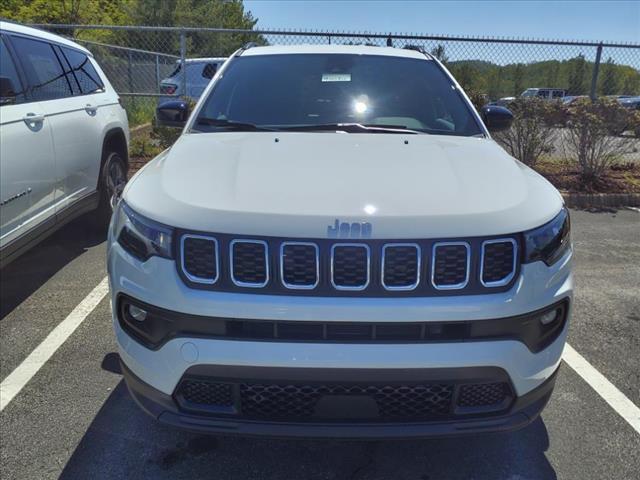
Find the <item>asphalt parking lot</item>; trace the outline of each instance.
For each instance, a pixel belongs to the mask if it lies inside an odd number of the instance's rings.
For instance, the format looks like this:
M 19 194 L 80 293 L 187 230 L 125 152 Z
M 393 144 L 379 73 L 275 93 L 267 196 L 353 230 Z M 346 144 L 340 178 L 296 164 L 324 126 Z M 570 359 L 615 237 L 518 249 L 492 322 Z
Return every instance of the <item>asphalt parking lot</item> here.
M 75 478 L 352 479 L 636 479 L 640 478 L 640 434 L 569 365 L 562 365 L 553 397 L 541 418 L 523 430 L 509 434 L 434 440 L 380 442 L 274 440 L 199 436 L 160 426 L 136 408 L 121 378 L 110 321 L 110 308 L 107 295 L 0 413 L 0 475 L 1 479 Z M 577 291 L 569 343 L 635 405 L 640 405 L 640 212 L 631 210 L 599 212 L 572 211 Z M 105 277 L 105 241 L 98 235 L 92 234 L 80 218 L 0 272 L 0 378 L 4 381 Z

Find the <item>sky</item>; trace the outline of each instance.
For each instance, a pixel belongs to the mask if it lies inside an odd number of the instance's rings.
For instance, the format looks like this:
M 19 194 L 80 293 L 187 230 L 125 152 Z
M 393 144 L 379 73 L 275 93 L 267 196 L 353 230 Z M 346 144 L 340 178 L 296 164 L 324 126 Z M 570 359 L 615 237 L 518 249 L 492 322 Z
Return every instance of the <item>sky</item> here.
M 630 1 L 461 1 L 313 0 L 244 0 L 245 8 L 259 19 L 258 28 L 273 28 L 408 33 L 497 36 L 640 43 L 640 0 Z

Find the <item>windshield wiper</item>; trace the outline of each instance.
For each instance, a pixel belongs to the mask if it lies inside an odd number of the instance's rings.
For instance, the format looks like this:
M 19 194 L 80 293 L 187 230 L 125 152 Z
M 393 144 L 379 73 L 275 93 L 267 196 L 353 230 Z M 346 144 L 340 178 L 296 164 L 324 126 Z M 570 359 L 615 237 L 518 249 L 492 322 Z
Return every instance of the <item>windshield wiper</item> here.
M 405 126 L 399 125 L 362 124 L 360 123 L 328 123 L 326 124 L 285 125 L 276 126 L 278 130 L 287 131 L 340 131 L 348 133 L 386 133 L 409 134 L 416 134 L 425 133 L 419 131 L 410 129 Z
M 196 118 L 196 125 L 203 125 L 223 128 L 236 131 L 275 131 L 276 129 L 261 126 L 250 123 L 231 121 L 232 120 L 215 119 L 203 117 Z

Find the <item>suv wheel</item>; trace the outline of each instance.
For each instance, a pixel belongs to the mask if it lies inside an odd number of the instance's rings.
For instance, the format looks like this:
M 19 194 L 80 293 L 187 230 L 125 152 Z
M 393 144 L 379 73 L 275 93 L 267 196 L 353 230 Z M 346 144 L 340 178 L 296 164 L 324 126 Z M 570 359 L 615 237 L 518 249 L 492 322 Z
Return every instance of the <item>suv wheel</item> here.
M 125 162 L 118 152 L 105 152 L 106 158 L 102 170 L 99 185 L 99 205 L 95 217 L 95 226 L 102 229 L 107 227 L 109 223 L 114 209 L 121 195 L 127 180 L 127 170 Z

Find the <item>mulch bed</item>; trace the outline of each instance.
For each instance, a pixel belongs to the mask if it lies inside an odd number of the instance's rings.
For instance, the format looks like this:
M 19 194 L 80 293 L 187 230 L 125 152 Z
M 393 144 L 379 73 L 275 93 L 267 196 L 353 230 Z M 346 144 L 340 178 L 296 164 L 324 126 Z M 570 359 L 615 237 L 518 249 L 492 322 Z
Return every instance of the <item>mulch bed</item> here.
M 609 169 L 604 177 L 595 182 L 582 182 L 578 168 L 572 163 L 557 161 L 542 161 L 537 164 L 535 169 L 552 183 L 558 190 L 574 193 L 640 193 L 640 162 L 629 161 L 621 164 L 615 164 Z

